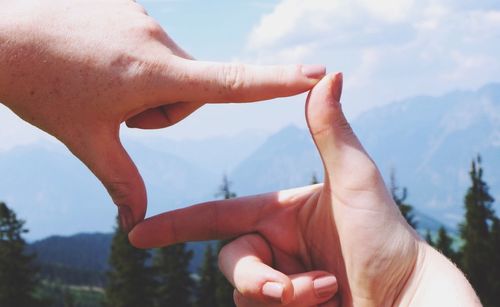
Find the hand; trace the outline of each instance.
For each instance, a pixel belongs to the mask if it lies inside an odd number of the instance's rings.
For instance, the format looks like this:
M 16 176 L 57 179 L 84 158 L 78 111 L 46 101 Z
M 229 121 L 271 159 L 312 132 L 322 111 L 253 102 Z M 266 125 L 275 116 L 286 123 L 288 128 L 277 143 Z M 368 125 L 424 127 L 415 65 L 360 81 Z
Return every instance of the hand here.
M 306 107 L 306 115 L 309 127 L 325 167 L 325 184 L 307 187 L 263 195 L 213 202 L 169 212 L 146 220 L 135 227 L 129 235 L 131 242 L 138 247 L 153 247 L 191 240 L 203 240 L 242 235 L 224 247 L 219 256 L 220 269 L 235 287 L 235 300 L 238 306 L 314 306 L 327 301 L 326 306 L 464 306 L 479 305 L 474 293 L 463 276 L 449 261 L 426 244 L 405 221 L 387 190 L 379 171 L 354 134 L 342 112 L 340 103 L 342 76 L 338 74 L 325 77 L 310 93 Z M 319 271 L 325 277 L 328 271 L 336 277 L 339 292 L 332 298 L 336 290 L 333 282 L 316 284 L 314 274 Z M 302 284 L 294 280 L 296 275 L 302 275 Z
M 310 89 L 324 74 L 324 68 L 319 66 L 256 67 L 233 64 L 221 64 L 195 61 L 172 41 L 156 21 L 147 15 L 143 7 L 131 0 L 84 0 L 69 1 L 28 0 L 24 1 L 2 1 L 0 15 L 0 100 L 22 118 L 61 140 L 102 182 L 119 208 L 123 226 L 129 228 L 144 218 L 146 207 L 146 191 L 140 175 L 119 140 L 119 127 L 124 120 L 128 126 L 147 129 L 167 127 L 183 119 L 205 103 L 234 102 L 249 102 L 297 94 Z

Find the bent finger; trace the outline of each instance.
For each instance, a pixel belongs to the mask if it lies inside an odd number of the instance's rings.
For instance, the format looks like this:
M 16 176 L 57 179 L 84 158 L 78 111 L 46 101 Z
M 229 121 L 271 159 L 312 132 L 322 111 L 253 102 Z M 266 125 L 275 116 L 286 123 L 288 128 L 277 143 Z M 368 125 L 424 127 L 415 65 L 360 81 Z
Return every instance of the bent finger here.
M 145 111 L 126 120 L 126 123 L 129 128 L 152 129 L 158 129 L 171 126 L 179 122 L 194 112 L 201 107 L 204 103 L 192 102 L 177 102 L 179 103 L 169 104 L 151 109 Z
M 102 183 L 107 190 L 113 201 L 118 206 L 120 223 L 123 230 L 128 232 L 138 223 L 143 220 L 146 212 L 147 198 L 145 186 L 141 176 L 138 170 L 119 140 L 118 132 L 111 129 L 103 128 L 93 132 L 86 131 L 82 137 L 74 138 L 65 142 L 70 150 L 87 166 Z
M 249 234 L 236 239 L 224 247 L 219 254 L 219 267 L 223 273 L 241 295 L 248 301 L 274 305 L 301 306 L 314 306 L 328 301 L 336 294 L 338 287 L 336 277 L 324 271 L 312 271 L 288 276 L 272 268 L 272 255 L 270 245 L 258 234 Z

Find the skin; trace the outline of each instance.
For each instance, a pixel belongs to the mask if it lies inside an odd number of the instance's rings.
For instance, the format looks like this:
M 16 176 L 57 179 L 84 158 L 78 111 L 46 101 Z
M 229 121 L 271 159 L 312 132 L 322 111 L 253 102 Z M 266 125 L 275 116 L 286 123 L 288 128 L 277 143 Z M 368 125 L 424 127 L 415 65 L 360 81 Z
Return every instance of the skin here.
M 325 170 L 325 180 L 323 184 L 267 194 L 206 203 L 162 214 L 146 220 L 134 228 L 128 236 L 134 245 L 145 248 L 162 246 L 184 241 L 236 237 L 234 241 L 224 247 L 219 256 L 220 269 L 235 287 L 235 302 L 239 306 L 392 306 L 481 306 L 472 288 L 461 272 L 447 259 L 424 242 L 403 218 L 386 187 L 379 171 L 358 140 L 342 112 L 340 101 L 342 85 L 342 74 L 327 76 L 313 88 L 306 104 L 306 117 L 311 134 L 321 156 Z M 315 283 L 319 278 L 333 275 L 337 281 L 319 295 Z
M 59 139 L 99 178 L 118 207 L 123 228 L 127 230 L 144 218 L 147 200 L 144 183 L 137 169 L 120 142 L 119 135 L 120 124 L 124 122 L 130 127 L 149 129 L 162 128 L 175 124 L 206 103 L 250 102 L 298 94 L 312 88 L 325 73 L 324 67 L 298 65 L 274 67 L 263 67 L 195 61 L 172 40 L 155 20 L 149 17 L 142 6 L 130 0 L 34 0 L 14 1 L 0 0 L 0 101 L 23 119 Z

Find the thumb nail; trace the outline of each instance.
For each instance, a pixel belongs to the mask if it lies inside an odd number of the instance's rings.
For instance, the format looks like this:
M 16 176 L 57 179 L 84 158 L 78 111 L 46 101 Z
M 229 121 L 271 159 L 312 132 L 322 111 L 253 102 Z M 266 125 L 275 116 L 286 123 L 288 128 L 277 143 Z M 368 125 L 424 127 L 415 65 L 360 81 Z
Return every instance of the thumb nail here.
M 263 295 L 268 297 L 275 301 L 281 302 L 284 288 L 280 283 L 274 282 L 266 282 L 262 288 L 262 293 Z
M 325 76 L 326 72 L 326 70 L 325 66 L 321 65 L 302 65 L 301 71 L 307 78 L 312 79 L 318 80 Z
M 120 205 L 119 207 L 118 205 L 118 210 L 120 225 L 121 230 L 127 233 L 133 228 L 133 218 L 132 213 L 129 207 L 124 205 Z

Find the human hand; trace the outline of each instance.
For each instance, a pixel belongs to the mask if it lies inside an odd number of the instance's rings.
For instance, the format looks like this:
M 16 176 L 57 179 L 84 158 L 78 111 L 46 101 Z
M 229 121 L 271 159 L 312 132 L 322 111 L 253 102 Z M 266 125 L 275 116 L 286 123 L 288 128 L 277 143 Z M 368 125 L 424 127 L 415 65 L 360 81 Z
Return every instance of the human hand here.
M 0 100 L 22 118 L 59 139 L 100 179 L 119 208 L 122 225 L 126 230 L 144 218 L 146 207 L 146 192 L 141 176 L 119 140 L 119 127 L 124 120 L 128 126 L 148 129 L 166 127 L 180 121 L 205 103 L 234 102 L 249 102 L 297 94 L 310 89 L 324 74 L 324 68 L 319 66 L 260 67 L 195 61 L 172 40 L 155 20 L 148 16 L 143 7 L 131 0 L 86 1 L 42 0 L 2 1 L 0 15 Z
M 405 221 L 390 195 L 376 166 L 365 151 L 342 113 L 340 102 L 342 78 L 340 74 L 326 76 L 310 93 L 306 107 L 306 115 L 309 127 L 325 167 L 325 184 L 261 195 L 207 203 L 166 213 L 146 220 L 135 227 L 129 235 L 131 242 L 138 247 L 161 246 L 189 240 L 204 240 L 242 235 L 224 247 L 219 256 L 220 269 L 235 287 L 235 301 L 238 306 L 315 306 L 321 303 L 328 306 L 480 306 L 474 293 L 461 273 L 444 257 L 427 245 Z M 315 274 L 327 276 L 327 271 L 336 277 L 337 283 L 315 283 Z M 301 276 L 302 282 L 297 282 L 296 276 Z M 334 296 L 338 284 L 338 294 Z

